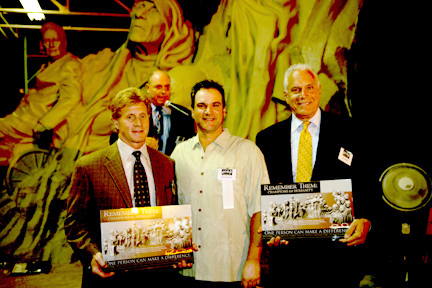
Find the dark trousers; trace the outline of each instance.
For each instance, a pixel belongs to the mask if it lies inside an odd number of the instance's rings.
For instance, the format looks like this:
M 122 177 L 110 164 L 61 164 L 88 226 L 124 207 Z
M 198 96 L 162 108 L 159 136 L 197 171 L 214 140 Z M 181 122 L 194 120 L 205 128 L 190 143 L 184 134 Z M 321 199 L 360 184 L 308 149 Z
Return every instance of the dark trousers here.
M 124 288 L 129 287 L 132 285 L 141 285 L 157 284 L 157 287 L 179 287 L 176 285 L 181 284 L 182 277 L 178 271 L 170 267 L 168 268 L 161 268 L 145 270 L 137 270 L 125 272 L 119 271 L 112 277 L 102 278 L 97 275 L 93 274 L 91 270 L 83 268 L 83 276 L 82 287 L 91 288 L 99 287 L 108 288 L 112 287 L 115 288 Z
M 269 257 L 269 271 L 262 283 L 264 287 L 280 287 L 284 286 L 293 287 L 340 287 L 342 288 L 359 287 L 359 283 L 363 275 L 364 257 L 358 247 L 348 247 L 344 244 L 330 240 L 300 239 L 301 240 L 291 241 L 287 246 L 270 248 Z
M 197 280 L 196 281 L 194 277 L 184 277 L 181 281 L 182 285 L 189 288 L 241 288 L 241 283 L 240 281 L 236 282 L 219 282 L 203 281 Z

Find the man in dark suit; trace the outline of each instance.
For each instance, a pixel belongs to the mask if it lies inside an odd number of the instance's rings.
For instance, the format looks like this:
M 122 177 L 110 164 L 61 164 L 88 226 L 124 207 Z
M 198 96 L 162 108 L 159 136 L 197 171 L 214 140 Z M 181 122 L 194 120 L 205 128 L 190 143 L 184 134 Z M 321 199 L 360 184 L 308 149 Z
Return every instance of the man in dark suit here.
M 312 171 L 312 175 L 310 181 L 314 181 L 340 179 L 349 179 L 353 177 L 351 167 L 338 159 L 341 147 L 354 154 L 354 150 L 352 138 L 351 123 L 350 118 L 344 119 L 339 115 L 322 111 L 321 112 L 319 145 L 317 147 L 315 164 Z M 268 167 L 271 183 L 290 183 L 295 182 L 293 178 L 292 161 L 292 151 L 289 149 L 291 141 L 292 117 L 281 122 L 277 123 L 257 134 L 256 142 L 264 154 Z
M 134 191 L 134 169 L 135 161 L 141 160 L 148 183 L 148 194 L 151 206 L 157 206 L 177 204 L 174 188 L 174 161 L 167 156 L 145 145 L 146 138 L 149 130 L 149 121 L 150 105 L 143 92 L 136 88 L 128 88 L 118 93 L 112 102 L 110 107 L 114 126 L 119 135 L 119 139 L 110 146 L 82 157 L 77 161 L 69 196 L 65 228 L 68 241 L 83 263 L 83 287 L 99 284 L 111 286 L 126 284 L 147 275 L 143 271 L 107 273 L 102 269 L 107 266 L 102 257 L 101 249 L 100 210 L 137 207 L 139 202 Z M 158 269 L 157 273 L 152 271 L 152 278 L 161 274 L 174 272 L 166 269 Z M 139 157 L 134 155 L 137 150 Z
M 166 101 L 170 100 L 171 93 L 170 78 L 168 74 L 162 71 L 158 70 L 150 74 L 148 81 L 145 85 L 146 91 L 151 102 L 152 112 L 150 119 L 150 129 L 147 144 L 151 145 L 151 141 L 157 141 L 158 150 L 167 155 L 171 154 L 177 144 L 195 136 L 194 122 L 191 116 L 191 112 L 186 108 L 180 105 L 170 103 L 170 106 L 165 105 Z
M 322 111 L 319 107 L 321 96 L 321 88 L 317 73 L 307 64 L 297 64 L 292 66 L 286 71 L 284 81 L 284 90 L 286 101 L 293 114 L 286 120 L 271 126 L 257 134 L 256 141 L 257 145 L 263 152 L 267 166 L 271 183 L 288 183 L 340 179 L 352 179 L 355 187 L 355 149 L 352 136 L 353 130 L 349 119 L 343 119 L 339 116 Z M 286 273 L 292 272 L 299 281 L 299 285 L 315 280 L 317 285 L 325 283 L 326 279 L 320 279 L 319 275 L 326 278 L 332 275 L 325 273 L 332 264 L 339 266 L 330 268 L 337 271 L 346 271 L 345 267 L 356 269 L 352 266 L 347 265 L 346 258 L 351 259 L 353 250 L 346 247 L 359 245 L 364 243 L 369 230 L 370 224 L 369 220 L 360 217 L 362 209 L 367 209 L 360 206 L 358 210 L 354 209 L 357 219 L 355 219 L 343 238 L 336 242 L 327 239 L 309 240 L 303 239 L 288 241 L 281 241 L 279 237 L 271 239 L 269 246 L 277 246 L 281 243 L 289 245 L 276 249 L 282 249 L 281 253 L 271 253 L 270 268 L 271 274 L 270 279 L 276 283 L 286 277 Z M 305 178 L 302 166 L 296 166 L 300 163 L 301 137 L 304 132 L 310 134 L 310 164 Z M 364 191 L 357 191 L 353 188 L 354 204 L 359 204 Z M 306 263 L 320 263 L 315 271 L 306 269 L 315 267 Z M 315 276 L 306 281 L 303 277 L 308 276 L 311 271 Z M 349 281 L 353 280 L 350 275 L 345 274 Z M 337 261 L 328 261 L 334 259 L 340 259 L 340 266 Z M 350 287 L 348 283 L 342 283 L 346 287 Z M 338 273 L 339 277 L 345 273 Z M 293 264 L 287 267 L 286 263 Z

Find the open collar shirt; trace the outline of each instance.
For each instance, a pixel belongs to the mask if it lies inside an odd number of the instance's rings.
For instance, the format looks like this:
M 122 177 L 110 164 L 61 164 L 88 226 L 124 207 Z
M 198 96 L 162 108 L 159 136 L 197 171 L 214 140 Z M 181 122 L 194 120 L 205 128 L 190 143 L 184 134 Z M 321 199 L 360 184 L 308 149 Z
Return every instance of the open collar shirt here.
M 261 189 L 261 184 L 269 184 L 269 178 L 263 155 L 259 149 L 252 141 L 231 135 L 227 128 L 222 134 L 204 150 L 199 141 L 198 135 L 176 146 L 171 156 L 175 162 L 179 201 L 180 204 L 191 204 L 192 210 L 193 238 L 194 243 L 198 245 L 198 252 L 194 252 L 195 262 L 192 269 L 184 269 L 183 275 L 194 276 L 198 280 L 232 282 L 241 280 L 243 267 L 247 257 L 249 245 L 250 218 L 256 213 L 261 211 L 260 203 Z M 228 168 L 236 170 L 236 178 L 233 182 L 234 209 L 223 209 L 222 181 L 218 179 L 218 169 Z

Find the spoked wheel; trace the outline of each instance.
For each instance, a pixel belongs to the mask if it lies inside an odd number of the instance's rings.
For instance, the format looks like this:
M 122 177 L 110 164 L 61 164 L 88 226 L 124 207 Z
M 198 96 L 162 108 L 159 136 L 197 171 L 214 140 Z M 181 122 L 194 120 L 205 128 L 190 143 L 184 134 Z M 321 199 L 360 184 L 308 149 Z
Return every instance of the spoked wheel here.
M 48 150 L 35 149 L 33 150 L 27 151 L 19 155 L 12 160 L 7 171 L 6 180 L 6 186 L 9 191 L 13 192 L 19 183 L 25 178 L 29 175 L 35 174 L 35 173 L 43 168 L 48 158 L 49 153 Z

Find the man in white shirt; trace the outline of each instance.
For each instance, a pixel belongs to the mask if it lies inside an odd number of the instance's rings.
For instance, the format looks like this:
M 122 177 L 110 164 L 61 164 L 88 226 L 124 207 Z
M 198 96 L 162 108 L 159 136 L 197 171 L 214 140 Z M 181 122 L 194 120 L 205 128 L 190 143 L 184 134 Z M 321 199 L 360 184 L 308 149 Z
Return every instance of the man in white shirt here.
M 254 287 L 260 283 L 261 236 L 258 232 L 261 216 L 260 207 L 261 185 L 269 182 L 267 170 L 262 153 L 252 141 L 231 135 L 228 130 L 223 128 L 223 124 L 226 113 L 223 87 L 212 81 L 207 80 L 197 83 L 192 90 L 192 115 L 196 123 L 198 134 L 194 137 L 176 147 L 171 156 L 176 162 L 176 174 L 178 189 L 179 203 L 192 205 L 193 241 L 199 248 L 194 254 L 194 264 L 193 269 L 184 271 L 184 275 L 195 277 L 197 287 L 217 286 L 226 287 L 237 287 L 241 284 L 245 287 Z

